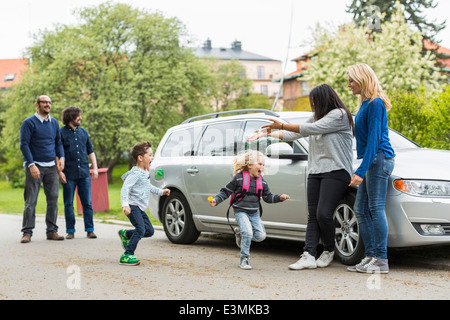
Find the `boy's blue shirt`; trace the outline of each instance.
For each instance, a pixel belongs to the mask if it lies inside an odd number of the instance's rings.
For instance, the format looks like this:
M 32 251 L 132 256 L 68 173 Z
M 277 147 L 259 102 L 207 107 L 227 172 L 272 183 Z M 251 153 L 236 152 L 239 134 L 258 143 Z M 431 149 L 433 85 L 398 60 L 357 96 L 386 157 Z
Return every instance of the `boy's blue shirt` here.
M 28 166 L 36 162 L 50 162 L 54 161 L 56 157 L 63 158 L 64 156 L 64 152 L 61 140 L 59 124 L 57 120 L 51 117 L 47 120 L 42 122 L 38 119 L 36 115 L 32 115 L 24 120 L 20 129 L 20 148 L 22 152 L 24 160 Z
M 150 182 L 150 177 L 149 172 L 134 166 L 131 170 L 122 175 L 122 179 L 124 182 L 121 191 L 121 203 L 122 207 L 132 205 L 136 205 L 143 211 L 147 210 L 150 193 L 154 193 L 159 195 L 163 194 L 164 190 L 153 186 Z
M 390 143 L 388 126 L 387 121 L 387 112 L 384 103 L 380 98 L 377 98 L 372 101 L 368 100 L 363 102 L 355 118 L 355 131 L 357 158 L 359 159 L 363 159 L 359 167 L 355 172 L 355 174 L 363 178 L 378 152 L 382 151 L 387 159 L 395 157 L 395 153 Z

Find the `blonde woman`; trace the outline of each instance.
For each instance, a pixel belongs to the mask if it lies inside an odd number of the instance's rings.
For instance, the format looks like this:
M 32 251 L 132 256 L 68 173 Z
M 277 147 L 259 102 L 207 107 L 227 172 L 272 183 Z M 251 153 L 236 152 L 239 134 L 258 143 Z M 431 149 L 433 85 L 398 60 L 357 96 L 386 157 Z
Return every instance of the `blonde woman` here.
M 275 203 L 283 201 L 290 198 L 287 194 L 275 195 L 270 192 L 268 184 L 262 177 L 265 167 L 265 160 L 264 156 L 261 152 L 252 150 L 245 153 L 235 159 L 233 164 L 234 174 L 233 179 L 223 188 L 219 192 L 210 202 L 210 206 L 214 207 L 225 200 L 233 194 L 236 198 L 232 205 L 235 217 L 239 227 L 236 231 L 236 243 L 241 248 L 240 255 L 240 268 L 246 270 L 252 269 L 248 261 L 250 256 L 250 245 L 252 240 L 259 242 L 264 240 L 266 236 L 265 229 L 258 212 L 260 198 L 269 203 Z M 244 173 L 248 173 L 245 177 L 250 180 L 246 182 L 249 186 L 248 191 L 243 193 Z M 258 179 L 262 187 L 261 191 L 257 192 Z
M 388 273 L 387 245 L 388 227 L 385 210 L 385 202 L 389 177 L 394 169 L 394 161 L 395 153 L 390 143 L 387 121 L 387 111 L 392 107 L 389 99 L 383 91 L 374 71 L 367 65 L 361 63 L 348 68 L 348 86 L 354 95 L 359 95 L 359 109 L 355 119 L 355 131 L 357 158 L 363 160 L 353 175 L 350 186 L 359 185 L 354 208 L 358 221 L 360 233 L 365 247 L 365 257 L 358 265 L 349 267 L 348 270 L 366 273 Z

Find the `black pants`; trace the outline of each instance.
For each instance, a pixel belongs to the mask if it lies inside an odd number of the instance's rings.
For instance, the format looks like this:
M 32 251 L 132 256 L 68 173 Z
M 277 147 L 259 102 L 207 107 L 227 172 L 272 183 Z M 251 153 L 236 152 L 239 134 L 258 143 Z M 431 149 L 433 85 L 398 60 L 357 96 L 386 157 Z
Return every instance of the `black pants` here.
M 304 250 L 313 256 L 317 255 L 317 247 L 321 237 L 323 242 L 324 251 L 334 251 L 335 245 L 335 224 L 333 220 L 333 216 L 334 210 L 344 195 L 350 182 L 351 178 L 348 172 L 342 169 L 325 173 L 315 174 L 309 174 L 307 187 L 308 209 L 308 218 L 306 236 L 306 241 Z

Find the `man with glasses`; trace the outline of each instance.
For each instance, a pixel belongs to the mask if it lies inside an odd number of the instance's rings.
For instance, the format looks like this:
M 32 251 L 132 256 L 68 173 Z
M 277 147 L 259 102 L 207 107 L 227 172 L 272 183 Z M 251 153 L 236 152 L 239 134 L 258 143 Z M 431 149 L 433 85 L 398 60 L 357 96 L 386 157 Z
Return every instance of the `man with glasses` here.
M 62 170 L 65 164 L 64 155 L 64 150 L 62 145 L 58 121 L 50 116 L 50 111 L 52 104 L 51 100 L 47 95 L 42 95 L 37 98 L 36 105 L 37 110 L 35 114 L 25 119 L 22 124 L 20 130 L 20 148 L 22 152 L 24 160 L 25 176 L 25 184 L 24 193 L 25 205 L 23 215 L 22 231 L 23 235 L 21 242 L 26 243 L 30 242 L 35 224 L 35 212 L 39 191 L 42 183 L 47 202 L 46 219 L 46 231 L 48 240 L 62 240 L 65 238 L 57 234 L 58 226 L 56 226 L 58 210 L 59 182 L 58 169 Z

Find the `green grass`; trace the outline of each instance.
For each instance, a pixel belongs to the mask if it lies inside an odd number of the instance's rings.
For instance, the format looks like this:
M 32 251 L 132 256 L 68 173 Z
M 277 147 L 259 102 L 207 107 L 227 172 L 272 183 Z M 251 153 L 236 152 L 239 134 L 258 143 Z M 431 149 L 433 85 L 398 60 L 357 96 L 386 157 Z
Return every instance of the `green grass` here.
M 103 212 L 94 212 L 94 219 L 107 220 L 116 220 L 129 221 L 127 217 L 122 213 L 122 209 L 120 201 L 120 194 L 122 183 L 121 175 L 128 170 L 128 165 L 117 165 L 113 171 L 113 183 L 108 185 L 108 193 L 110 210 Z M 7 181 L 3 180 L 0 183 L 0 213 L 17 214 L 22 214 L 24 206 L 23 188 L 13 188 Z M 42 188 L 38 198 L 36 209 L 36 214 L 45 214 L 46 208 L 46 201 Z M 58 205 L 59 211 L 59 215 L 64 215 L 64 208 L 62 192 L 62 188 L 60 185 L 60 191 Z M 149 216 L 152 224 L 157 225 L 162 225 L 150 215 Z M 75 212 L 76 210 L 76 203 L 75 205 Z

